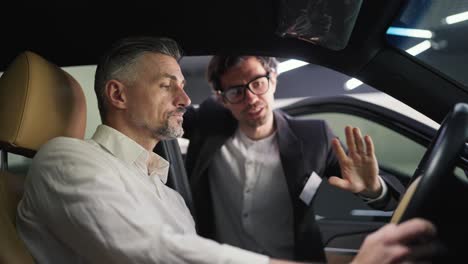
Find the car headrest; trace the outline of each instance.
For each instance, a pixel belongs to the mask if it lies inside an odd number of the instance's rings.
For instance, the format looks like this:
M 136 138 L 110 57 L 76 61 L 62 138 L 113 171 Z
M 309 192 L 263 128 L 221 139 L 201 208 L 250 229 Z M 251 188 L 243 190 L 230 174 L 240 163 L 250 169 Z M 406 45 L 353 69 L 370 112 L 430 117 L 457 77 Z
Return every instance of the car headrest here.
M 73 77 L 57 66 L 49 62 L 33 52 L 26 51 L 15 58 L 0 79 L 0 148 L 10 152 L 32 157 L 41 145 L 54 137 L 61 136 L 80 138 L 84 137 L 86 125 L 86 106 L 85 97 L 81 87 Z

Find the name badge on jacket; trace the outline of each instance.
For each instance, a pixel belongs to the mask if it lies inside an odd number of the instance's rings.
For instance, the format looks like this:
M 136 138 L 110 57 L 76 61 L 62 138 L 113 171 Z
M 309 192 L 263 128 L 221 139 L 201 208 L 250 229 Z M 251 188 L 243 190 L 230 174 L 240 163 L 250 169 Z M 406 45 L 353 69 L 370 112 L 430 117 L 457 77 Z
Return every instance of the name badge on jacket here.
M 309 205 L 317 190 L 322 180 L 321 178 L 316 172 L 312 172 L 312 173 L 308 179 L 299 197 L 306 205 Z

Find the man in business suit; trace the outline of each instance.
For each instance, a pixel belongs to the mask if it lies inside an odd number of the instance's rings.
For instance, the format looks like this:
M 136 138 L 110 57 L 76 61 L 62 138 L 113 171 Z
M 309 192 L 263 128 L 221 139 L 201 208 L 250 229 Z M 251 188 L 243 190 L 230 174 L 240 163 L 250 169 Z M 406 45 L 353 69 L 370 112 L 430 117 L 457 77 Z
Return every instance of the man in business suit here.
M 275 58 L 247 56 L 236 57 L 214 56 L 208 67 L 208 79 L 216 93 L 215 97 L 203 102 L 198 109 L 190 108 L 184 116 L 185 135 L 190 141 L 186 161 L 186 165 L 193 193 L 198 231 L 201 235 L 235 246 L 281 258 L 301 260 L 324 260 L 323 246 L 311 206 L 311 201 L 323 177 L 327 177 L 330 184 L 359 195 L 371 206 L 380 209 L 393 209 L 401 192 L 401 185 L 394 179 L 383 179 L 378 175 L 379 169 L 374 153 L 372 139 L 368 136 L 362 137 L 358 128 L 346 127 L 347 154 L 341 144 L 323 120 L 294 120 L 281 111 L 272 111 L 277 79 L 277 62 Z

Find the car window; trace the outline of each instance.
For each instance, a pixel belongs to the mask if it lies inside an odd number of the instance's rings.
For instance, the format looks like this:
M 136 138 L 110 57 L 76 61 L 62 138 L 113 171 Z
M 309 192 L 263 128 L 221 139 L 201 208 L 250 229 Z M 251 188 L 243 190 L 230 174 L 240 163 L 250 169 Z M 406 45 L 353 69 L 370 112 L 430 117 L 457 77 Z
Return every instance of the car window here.
M 349 114 L 328 112 L 330 113 L 316 113 L 299 116 L 296 118 L 305 119 L 321 119 L 326 120 L 334 133 L 345 143 L 345 137 L 344 130 L 345 126 L 350 125 L 357 127 L 362 131 L 363 135 L 370 135 L 374 141 L 375 151 L 381 169 L 387 170 L 400 176 L 406 178 L 403 180 L 409 180 L 414 172 L 426 149 L 427 148 L 411 139 L 399 133 L 373 121 Z
M 389 44 L 413 56 L 418 60 L 430 66 L 468 88 L 468 76 L 464 67 L 468 57 L 468 38 L 465 36 L 468 29 L 468 0 L 448 1 L 430 1 L 413 0 L 407 1 L 399 16 L 396 18 L 387 32 L 387 40 Z
M 437 129 L 439 124 L 405 104 L 390 96 L 368 85 L 346 75 L 322 66 L 294 59 L 282 58 L 278 58 L 279 62 L 278 69 L 278 77 L 277 88 L 275 94 L 275 108 L 283 107 L 294 103 L 302 99 L 313 96 L 319 98 L 340 95 L 349 95 L 390 109 Z M 209 84 L 205 78 L 205 71 L 211 56 L 189 56 L 182 59 L 180 63 L 184 74 L 187 80 L 185 90 L 192 100 L 192 104 L 197 105 L 209 96 L 213 94 Z M 189 142 L 185 139 L 178 139 L 182 154 L 185 154 Z M 403 173 L 411 170 L 411 168 L 403 169 Z

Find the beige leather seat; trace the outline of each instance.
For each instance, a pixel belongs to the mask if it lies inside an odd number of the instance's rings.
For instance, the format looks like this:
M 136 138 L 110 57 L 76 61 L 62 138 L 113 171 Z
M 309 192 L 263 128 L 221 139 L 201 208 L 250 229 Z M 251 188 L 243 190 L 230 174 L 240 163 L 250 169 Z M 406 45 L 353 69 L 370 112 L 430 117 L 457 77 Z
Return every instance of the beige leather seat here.
M 32 158 L 41 145 L 52 138 L 59 136 L 66 136 L 80 138 L 84 137 L 86 122 L 86 106 L 84 94 L 81 88 L 74 78 L 58 67 L 34 53 L 28 51 L 19 55 L 11 64 L 0 79 L 0 149 L 1 155 L 0 186 L 0 263 L 33 263 L 33 259 L 17 234 L 15 226 L 16 209 L 22 195 L 24 176 L 8 172 L 7 153 L 13 153 Z

